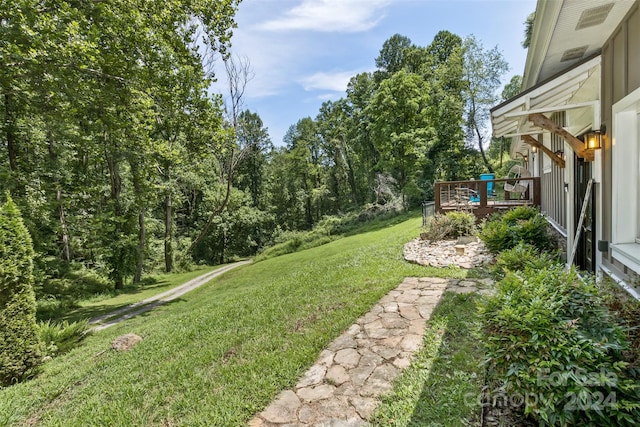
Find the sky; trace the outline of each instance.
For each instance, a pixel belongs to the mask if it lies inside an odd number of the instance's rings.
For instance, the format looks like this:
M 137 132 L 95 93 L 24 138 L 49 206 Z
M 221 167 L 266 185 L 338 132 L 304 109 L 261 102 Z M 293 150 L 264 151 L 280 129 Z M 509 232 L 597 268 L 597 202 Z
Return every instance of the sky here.
M 385 40 L 397 33 L 405 36 L 418 46 L 428 46 L 439 31 L 446 30 L 463 37 L 474 35 L 487 50 L 497 46 L 511 67 L 503 79 L 506 84 L 514 75 L 523 73 L 527 51 L 520 45 L 524 37 L 525 19 L 535 8 L 536 0 L 242 0 L 235 18 L 238 26 L 234 31 L 231 50 L 233 55 L 249 60 L 254 75 L 245 88 L 244 107 L 260 115 L 275 146 L 283 145 L 283 138 L 289 127 L 304 117 L 315 118 L 323 102 L 344 97 L 349 79 L 360 72 L 375 71 L 375 61 Z M 216 92 L 225 94 L 224 72 L 217 70 L 218 82 L 211 88 Z

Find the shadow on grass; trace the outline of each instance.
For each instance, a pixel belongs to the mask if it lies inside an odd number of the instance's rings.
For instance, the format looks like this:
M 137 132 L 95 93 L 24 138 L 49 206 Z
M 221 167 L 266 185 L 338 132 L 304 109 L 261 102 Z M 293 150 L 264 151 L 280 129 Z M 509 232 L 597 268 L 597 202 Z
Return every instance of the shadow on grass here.
M 481 411 L 480 398 L 484 380 L 484 370 L 481 364 L 484 358 L 480 330 L 479 310 L 478 305 L 481 297 L 476 293 L 460 294 L 445 292 L 435 309 L 427 325 L 424 338 L 424 347 L 414 358 L 412 365 L 404 372 L 394 385 L 392 393 L 386 396 L 373 417 L 372 425 L 379 426 L 479 426 L 481 421 Z
M 135 301 L 135 296 L 144 292 L 151 290 L 168 286 L 170 283 L 167 279 L 160 280 L 153 278 L 145 278 L 140 283 L 127 285 L 122 289 L 109 291 L 91 295 L 60 295 L 59 297 L 47 300 L 47 299 L 38 301 L 38 308 L 37 319 L 43 321 L 47 320 L 56 321 L 73 321 L 92 318 L 123 307 Z M 110 300 L 122 295 L 129 296 L 123 303 L 105 304 L 91 303 L 92 300 L 97 302 Z M 84 300 L 90 302 L 86 305 L 80 307 L 79 302 Z
M 102 322 L 92 325 L 97 328 L 97 333 L 104 329 L 116 325 L 134 318 L 154 316 L 157 309 L 161 307 L 166 307 L 178 302 L 184 302 L 185 300 L 179 297 L 168 301 L 160 300 L 153 301 L 147 304 L 133 308 L 133 309 L 108 318 Z
M 443 320 L 446 325 L 441 345 L 434 359 L 429 375 L 424 384 L 408 425 L 413 426 L 423 426 L 431 424 L 438 424 L 454 426 L 480 426 L 480 403 L 481 391 L 484 381 L 484 371 L 481 366 L 483 359 L 482 342 L 476 334 L 479 333 L 478 298 L 476 294 L 460 294 L 446 293 L 434 314 L 434 321 Z

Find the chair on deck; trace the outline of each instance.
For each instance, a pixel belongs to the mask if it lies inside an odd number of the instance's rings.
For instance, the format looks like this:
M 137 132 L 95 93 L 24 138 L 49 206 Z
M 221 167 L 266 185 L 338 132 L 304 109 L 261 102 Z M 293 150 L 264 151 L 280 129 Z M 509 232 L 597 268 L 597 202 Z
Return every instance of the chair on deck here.
M 488 173 L 486 174 L 480 174 L 480 180 L 483 181 L 490 181 L 488 182 L 487 183 L 487 197 L 490 198 L 494 196 L 495 195 L 494 190 L 494 184 L 493 180 L 495 179 L 495 175 L 492 173 Z M 471 201 L 474 202 L 480 202 L 480 198 L 479 194 L 474 194 L 476 195 L 471 196 Z
M 529 184 L 529 180 L 523 180 L 520 178 L 527 178 L 531 176 L 530 172 L 526 168 L 521 165 L 514 165 L 509 171 L 506 177 L 509 181 L 505 182 L 504 187 L 505 191 L 510 192 L 520 193 L 520 198 L 528 190 Z

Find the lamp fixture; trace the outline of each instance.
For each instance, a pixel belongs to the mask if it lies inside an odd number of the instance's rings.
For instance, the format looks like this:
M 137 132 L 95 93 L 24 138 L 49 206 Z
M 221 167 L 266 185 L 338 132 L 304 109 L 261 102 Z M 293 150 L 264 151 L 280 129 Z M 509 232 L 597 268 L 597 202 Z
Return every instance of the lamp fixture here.
M 606 133 L 606 129 L 603 125 L 600 129 L 593 130 L 584 135 L 584 139 L 585 149 L 593 150 L 602 148 L 602 136 Z
M 533 154 L 537 153 L 538 149 L 538 147 L 537 146 L 533 146 L 531 147 L 531 151 Z
M 519 155 L 522 157 L 523 163 L 527 163 L 528 161 L 528 155 L 524 154 L 520 152 L 515 152 L 516 158 L 518 154 Z

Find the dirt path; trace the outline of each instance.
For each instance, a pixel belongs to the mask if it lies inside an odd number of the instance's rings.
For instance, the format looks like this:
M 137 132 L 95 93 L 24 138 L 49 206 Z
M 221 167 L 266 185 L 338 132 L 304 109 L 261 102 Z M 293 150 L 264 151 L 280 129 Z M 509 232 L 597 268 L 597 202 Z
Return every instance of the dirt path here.
M 218 269 L 197 277 L 181 285 L 159 294 L 129 305 L 117 310 L 94 318 L 89 321 L 89 324 L 96 325 L 92 328 L 93 332 L 97 332 L 155 308 L 167 302 L 174 300 L 206 283 L 212 279 L 234 268 L 250 263 L 252 261 L 248 260 L 230 264 L 222 268 Z

